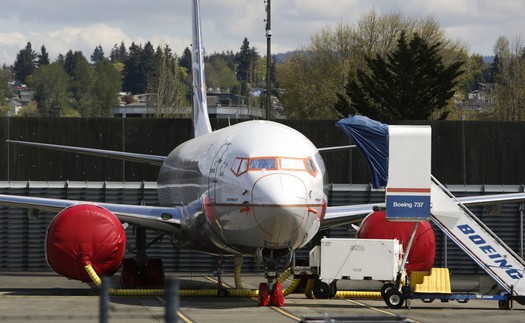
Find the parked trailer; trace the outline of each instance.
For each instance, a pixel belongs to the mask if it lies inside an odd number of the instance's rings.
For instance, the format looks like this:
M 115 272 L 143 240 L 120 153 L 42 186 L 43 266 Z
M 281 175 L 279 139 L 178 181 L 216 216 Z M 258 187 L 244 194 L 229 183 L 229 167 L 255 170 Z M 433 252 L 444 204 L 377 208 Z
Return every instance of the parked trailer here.
M 336 282 L 341 279 L 356 280 L 373 280 L 385 282 L 390 282 L 385 286 L 392 286 L 392 283 L 395 279 L 402 260 L 402 246 L 397 239 L 368 239 L 346 238 L 323 238 L 320 245 L 313 248 L 310 252 L 309 257 L 309 261 L 312 272 L 319 276 L 313 288 L 313 293 L 316 298 L 327 298 L 335 296 L 337 289 Z

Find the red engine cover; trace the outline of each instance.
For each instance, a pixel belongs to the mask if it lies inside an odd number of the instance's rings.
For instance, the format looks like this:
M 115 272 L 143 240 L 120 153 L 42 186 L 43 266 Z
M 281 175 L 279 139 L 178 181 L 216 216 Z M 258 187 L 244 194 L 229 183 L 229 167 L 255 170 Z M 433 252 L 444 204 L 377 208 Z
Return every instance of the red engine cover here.
M 118 270 L 124 257 L 126 238 L 123 227 L 117 217 L 109 211 L 96 205 L 84 204 L 73 206 L 63 210 L 50 223 L 46 237 L 46 255 L 49 266 L 59 274 L 72 279 L 87 281 L 91 280 L 83 267 L 83 261 L 90 261 L 98 276 L 111 276 Z
M 362 223 L 357 237 L 367 239 L 398 239 L 403 246 L 403 250 L 406 251 L 409 240 L 414 227 L 415 222 L 394 222 L 386 221 L 386 213 L 378 211 L 367 216 Z M 408 275 L 412 271 L 427 271 L 431 269 L 434 263 L 435 257 L 435 236 L 433 230 L 428 222 L 421 222 L 418 227 L 414 239 L 408 258 L 406 267 Z

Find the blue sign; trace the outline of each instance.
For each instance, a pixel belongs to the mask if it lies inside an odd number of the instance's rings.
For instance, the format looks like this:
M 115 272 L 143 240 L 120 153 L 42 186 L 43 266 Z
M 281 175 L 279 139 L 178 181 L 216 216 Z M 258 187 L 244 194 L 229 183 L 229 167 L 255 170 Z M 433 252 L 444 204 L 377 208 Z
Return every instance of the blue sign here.
M 398 220 L 415 221 L 422 220 L 426 221 L 430 216 L 430 196 L 426 195 L 386 195 L 386 217 L 390 220 Z

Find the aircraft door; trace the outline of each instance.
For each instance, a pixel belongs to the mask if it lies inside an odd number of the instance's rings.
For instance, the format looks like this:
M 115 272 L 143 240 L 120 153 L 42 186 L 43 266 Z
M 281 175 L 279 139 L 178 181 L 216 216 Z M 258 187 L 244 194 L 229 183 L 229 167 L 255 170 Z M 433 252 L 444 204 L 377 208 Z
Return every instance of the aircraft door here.
M 216 193 L 218 180 L 224 173 L 227 168 L 227 162 L 224 158 L 224 155 L 227 149 L 230 147 L 231 143 L 227 142 L 222 145 L 217 152 L 212 162 L 210 170 L 210 175 L 208 181 L 208 195 L 210 203 L 216 203 Z

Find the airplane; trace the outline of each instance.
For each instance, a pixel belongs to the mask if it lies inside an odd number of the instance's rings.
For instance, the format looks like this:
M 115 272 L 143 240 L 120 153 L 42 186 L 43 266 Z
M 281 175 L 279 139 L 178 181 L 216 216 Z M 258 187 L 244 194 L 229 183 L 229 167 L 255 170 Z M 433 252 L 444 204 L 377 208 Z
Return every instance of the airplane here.
M 46 257 L 51 268 L 63 276 L 83 281 L 91 280 L 82 267 L 89 262 L 100 276 L 111 276 L 123 265 L 121 280 L 122 286 L 135 286 L 150 281 L 158 283 L 163 281 L 163 269 L 159 262 L 148 260 L 146 256 L 146 230 L 151 230 L 170 237 L 173 246 L 223 256 L 235 256 L 236 262 L 244 256 L 254 257 L 264 265 L 266 281 L 259 286 L 259 305 L 269 305 L 268 298 L 282 299 L 282 290 L 274 288 L 280 261 L 290 259 L 294 251 L 306 245 L 321 230 L 340 225 L 360 222 L 366 214 L 375 213 L 373 204 L 327 207 L 327 174 L 320 152 L 324 151 L 299 132 L 280 123 L 269 121 L 247 121 L 212 131 L 207 111 L 200 18 L 199 0 L 193 0 L 193 37 L 192 52 L 194 137 L 178 146 L 166 156 L 162 156 L 40 143 L 9 140 L 11 144 L 66 151 L 159 166 L 158 185 L 159 206 L 130 205 L 6 195 L 0 195 L 0 205 L 58 213 L 49 226 L 46 242 Z M 124 224 L 135 226 L 137 253 L 136 259 L 123 259 L 126 237 L 122 228 Z M 466 203 L 478 204 L 484 201 L 494 202 L 506 200 L 502 197 L 485 196 L 478 198 L 470 198 Z M 424 250 L 421 257 L 429 257 Z M 36 210 L 28 213 L 36 216 Z

